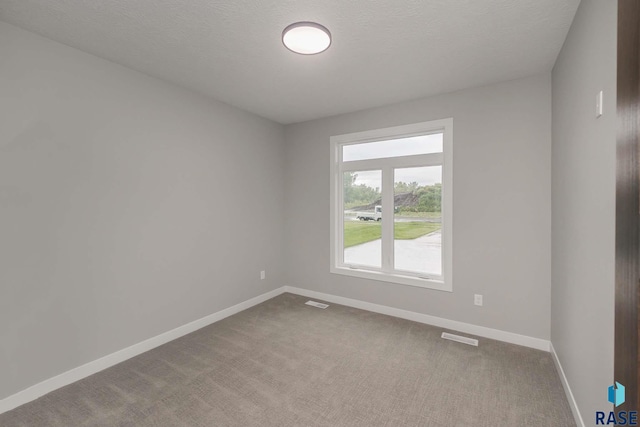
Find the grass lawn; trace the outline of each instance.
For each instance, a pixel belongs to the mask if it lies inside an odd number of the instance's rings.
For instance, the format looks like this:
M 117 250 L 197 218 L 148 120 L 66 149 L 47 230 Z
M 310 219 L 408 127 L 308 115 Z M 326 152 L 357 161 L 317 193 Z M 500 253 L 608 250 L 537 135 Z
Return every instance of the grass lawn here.
M 344 238 L 344 247 L 346 248 L 371 241 L 376 240 L 381 238 L 381 222 L 359 221 L 345 221 Z M 428 234 L 441 228 L 441 224 L 437 223 L 421 222 L 395 222 L 395 239 L 402 240 L 414 239 Z

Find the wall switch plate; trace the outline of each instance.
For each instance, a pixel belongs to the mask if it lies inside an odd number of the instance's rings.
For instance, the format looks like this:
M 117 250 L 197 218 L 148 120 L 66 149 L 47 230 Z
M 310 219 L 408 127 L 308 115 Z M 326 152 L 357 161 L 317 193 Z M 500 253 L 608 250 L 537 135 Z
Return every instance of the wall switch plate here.
M 602 117 L 603 113 L 603 92 L 602 90 L 597 94 L 596 107 L 596 118 Z
M 483 304 L 483 296 L 479 294 L 475 294 L 474 297 L 474 304 L 477 306 L 482 306 Z
M 266 275 L 265 271 L 263 269 L 260 273 L 260 279 L 263 280 L 265 279 Z

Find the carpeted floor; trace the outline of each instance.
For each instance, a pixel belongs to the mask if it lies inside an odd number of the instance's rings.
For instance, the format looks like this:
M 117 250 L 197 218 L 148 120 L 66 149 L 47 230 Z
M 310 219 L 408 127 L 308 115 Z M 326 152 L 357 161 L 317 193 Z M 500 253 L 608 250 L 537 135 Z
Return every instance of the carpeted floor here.
M 273 299 L 66 387 L 0 416 L 0 426 L 208 426 L 471 426 L 475 427 L 576 426 L 549 353 L 481 338 L 479 348 L 440 339 L 442 329 L 333 304 L 326 311 L 305 305 L 306 298 L 290 294 L 284 294 Z

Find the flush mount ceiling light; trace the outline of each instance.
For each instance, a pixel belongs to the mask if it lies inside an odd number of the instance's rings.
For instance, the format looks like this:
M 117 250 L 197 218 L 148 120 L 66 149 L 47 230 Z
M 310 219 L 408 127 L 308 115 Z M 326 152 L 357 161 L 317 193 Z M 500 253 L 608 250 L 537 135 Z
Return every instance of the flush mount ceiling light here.
M 329 30 L 325 27 L 319 24 L 312 22 L 297 22 L 286 27 L 282 34 L 282 42 L 288 49 L 296 53 L 307 55 L 311 55 L 323 52 L 331 45 L 331 36 Z

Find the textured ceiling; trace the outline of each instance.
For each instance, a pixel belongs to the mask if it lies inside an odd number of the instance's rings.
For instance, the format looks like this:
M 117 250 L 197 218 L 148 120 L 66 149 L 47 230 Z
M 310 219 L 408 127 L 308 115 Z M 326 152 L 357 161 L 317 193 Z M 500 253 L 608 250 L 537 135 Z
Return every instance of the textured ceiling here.
M 526 76 L 551 69 L 564 40 L 580 0 L 577 0 L 248 0 L 0 0 L 0 20 L 33 31 L 60 42 L 140 71 L 190 88 L 222 101 L 281 123 L 293 123 Z M 293 54 L 281 45 L 281 30 L 291 23 L 302 20 L 316 21 L 328 27 L 333 36 L 332 46 L 321 55 L 303 56 Z

